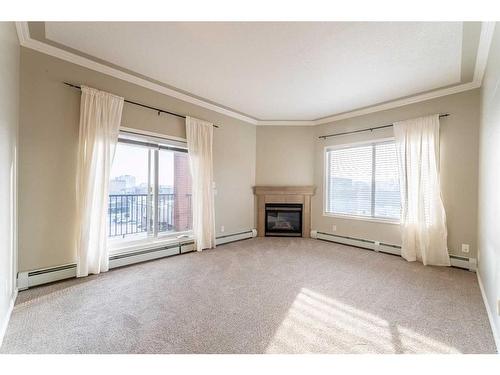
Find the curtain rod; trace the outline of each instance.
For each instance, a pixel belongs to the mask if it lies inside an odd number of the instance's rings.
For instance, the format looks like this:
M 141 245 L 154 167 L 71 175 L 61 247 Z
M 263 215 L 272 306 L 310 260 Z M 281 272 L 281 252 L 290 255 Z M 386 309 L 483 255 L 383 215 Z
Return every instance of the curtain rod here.
M 152 110 L 156 111 L 158 114 L 163 113 L 167 114 L 181 118 L 186 118 L 186 116 L 172 112 L 157 108 L 147 105 L 132 101 L 125 99 L 124 98 L 124 102 L 138 106 Z M 73 84 L 66 82 L 62 82 L 66 85 L 72 87 L 76 89 L 81 90 L 81 86 Z M 212 125 L 216 128 L 219 128 L 219 126 L 214 124 Z
M 387 124 L 389 125 L 385 125 L 371 128 L 356 130 L 347 132 L 330 134 L 326 135 L 319 136 L 318 138 L 322 139 L 326 139 L 326 138 L 344 135 L 362 132 L 371 131 L 384 128 L 392 127 L 394 125 L 392 124 Z M 447 117 L 451 114 L 447 113 L 444 113 L 446 114 L 441 114 L 440 113 L 439 118 Z

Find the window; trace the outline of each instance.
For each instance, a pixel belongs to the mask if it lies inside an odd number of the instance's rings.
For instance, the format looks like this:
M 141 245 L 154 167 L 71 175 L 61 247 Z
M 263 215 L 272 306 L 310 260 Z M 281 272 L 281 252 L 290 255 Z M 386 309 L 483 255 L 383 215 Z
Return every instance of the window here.
M 112 242 L 155 240 L 162 237 L 192 230 L 191 197 L 191 178 L 187 150 L 182 142 L 121 134 L 117 146 L 110 175 L 108 213 L 107 224 L 108 236 Z
M 382 141 L 373 143 L 337 148 L 327 148 L 326 155 L 325 213 L 330 214 L 383 219 L 394 221 L 399 220 L 401 211 L 399 181 L 399 175 L 395 145 L 394 141 Z

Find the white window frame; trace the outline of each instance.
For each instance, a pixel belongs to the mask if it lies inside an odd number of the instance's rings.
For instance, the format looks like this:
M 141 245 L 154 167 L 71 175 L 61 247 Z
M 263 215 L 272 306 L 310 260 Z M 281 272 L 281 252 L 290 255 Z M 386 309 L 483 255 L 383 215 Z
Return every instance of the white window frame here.
M 363 221 L 396 225 L 400 225 L 400 219 L 395 219 L 364 216 L 358 215 L 340 214 L 332 213 L 327 211 L 328 191 L 328 173 L 327 169 L 328 163 L 328 151 L 338 150 L 377 144 L 380 143 L 395 141 L 395 137 L 387 137 L 383 138 L 379 138 L 366 141 L 362 141 L 325 146 L 323 153 L 323 216 L 328 217 L 351 220 Z
M 116 255 L 126 252 L 146 249 L 193 239 L 193 230 L 170 233 L 158 233 L 156 221 L 156 215 L 153 215 L 154 222 L 153 229 L 154 235 L 149 235 L 145 238 L 124 240 L 125 239 L 108 239 L 108 248 L 110 255 Z M 172 137 L 146 131 L 140 131 L 132 128 L 120 127 L 120 136 L 133 138 L 134 134 L 141 142 L 151 142 L 179 148 L 187 149 L 187 140 L 179 137 Z M 156 197 L 158 189 L 158 176 L 154 176 L 152 188 Z M 153 200 L 153 205 L 152 209 L 156 210 L 157 203 Z M 151 158 L 159 157 L 156 151 Z M 158 168 L 155 168 L 154 174 L 158 175 Z M 154 161 L 155 165 L 158 165 L 158 161 Z

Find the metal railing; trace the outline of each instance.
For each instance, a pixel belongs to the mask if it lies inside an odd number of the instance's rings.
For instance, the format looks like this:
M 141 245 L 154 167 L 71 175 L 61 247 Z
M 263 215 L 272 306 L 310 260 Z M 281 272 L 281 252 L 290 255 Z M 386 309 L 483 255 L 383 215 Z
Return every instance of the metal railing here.
M 148 213 L 148 207 L 152 206 L 151 201 L 153 197 L 146 194 L 109 194 L 108 213 L 108 236 L 113 237 L 130 235 L 148 232 L 148 228 L 152 227 L 152 223 L 148 223 L 151 219 L 152 215 Z M 191 229 L 192 224 L 191 199 L 191 195 L 158 194 L 157 221 L 157 226 L 158 232 L 179 231 L 183 231 Z M 173 209 L 177 206 L 177 212 Z

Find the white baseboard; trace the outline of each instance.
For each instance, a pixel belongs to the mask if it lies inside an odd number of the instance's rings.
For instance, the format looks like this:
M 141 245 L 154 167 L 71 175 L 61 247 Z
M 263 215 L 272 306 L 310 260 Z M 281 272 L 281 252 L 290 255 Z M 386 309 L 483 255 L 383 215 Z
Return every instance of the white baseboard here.
M 251 238 L 256 237 L 257 233 L 258 232 L 255 229 L 249 230 L 232 234 L 218 236 L 216 239 L 216 245 L 222 245 L 227 243 L 234 242 L 242 240 Z
M 194 243 L 191 239 L 183 242 L 142 250 L 138 250 L 111 255 L 109 259 L 109 268 L 111 269 L 142 262 L 182 254 L 194 251 Z M 29 271 L 19 272 L 17 279 L 17 286 L 19 290 L 24 290 L 36 286 L 66 279 L 76 277 L 76 264 L 72 263 L 64 265 Z M 216 245 L 222 245 L 228 243 L 255 237 L 256 233 L 255 229 L 245 231 L 221 236 L 216 238 Z
M 194 243 L 190 241 L 180 243 L 151 249 L 134 251 L 112 255 L 109 259 L 109 268 L 111 269 L 133 264 L 156 259 L 183 254 L 189 252 L 194 251 Z
M 31 287 L 48 283 L 69 278 L 76 277 L 76 264 L 67 264 L 59 266 L 40 269 L 31 271 L 19 272 L 17 279 L 17 286 L 19 291 L 25 290 Z
M 477 277 L 482 297 L 487 313 L 489 321 L 493 335 L 497 350 L 497 353 L 500 353 L 500 332 L 496 329 L 496 325 L 495 325 L 493 312 L 492 312 L 489 304 L 487 298 L 482 281 L 479 271 L 477 273 Z
M 9 306 L 4 316 L 0 318 L 0 347 L 1 347 L 8 325 L 14 307 L 18 292 L 17 287 L 13 292 L 9 305 Z
M 334 234 L 316 231 L 311 231 L 311 237 L 321 240 L 343 244 L 375 251 L 401 256 L 401 246 L 376 241 L 336 235 Z M 475 258 L 469 258 L 452 255 L 450 255 L 450 262 L 453 267 L 462 268 L 470 271 L 475 272 L 477 268 L 477 263 Z

